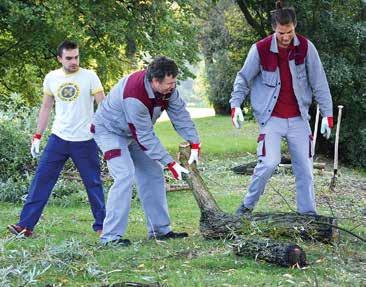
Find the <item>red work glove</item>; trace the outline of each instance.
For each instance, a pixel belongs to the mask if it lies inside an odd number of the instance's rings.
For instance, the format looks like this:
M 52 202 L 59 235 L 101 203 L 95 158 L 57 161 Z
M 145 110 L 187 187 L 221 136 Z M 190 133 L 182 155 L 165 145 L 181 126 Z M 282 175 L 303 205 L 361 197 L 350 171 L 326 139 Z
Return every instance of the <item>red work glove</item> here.
M 244 119 L 242 111 L 240 107 L 235 107 L 231 109 L 231 112 L 232 122 L 235 128 L 239 129 L 243 123 L 244 121 Z
M 41 139 L 42 135 L 37 133 L 35 134 L 34 134 L 32 138 L 31 149 L 31 154 L 33 158 L 36 158 L 39 153 Z
M 201 145 L 200 143 L 194 144 L 193 143 L 189 146 L 191 146 L 191 150 L 190 157 L 188 161 L 189 166 L 190 165 L 191 165 L 195 160 L 197 165 L 198 164 L 200 155 L 200 149 Z
M 179 164 L 175 162 L 172 162 L 167 165 L 170 171 L 175 179 L 180 180 L 182 179 L 182 173 L 189 174 L 189 171 L 183 167 Z
M 331 128 L 333 128 L 333 117 L 324 117 L 322 118 L 321 127 L 321 131 L 320 131 L 323 136 L 328 140 L 331 134 Z

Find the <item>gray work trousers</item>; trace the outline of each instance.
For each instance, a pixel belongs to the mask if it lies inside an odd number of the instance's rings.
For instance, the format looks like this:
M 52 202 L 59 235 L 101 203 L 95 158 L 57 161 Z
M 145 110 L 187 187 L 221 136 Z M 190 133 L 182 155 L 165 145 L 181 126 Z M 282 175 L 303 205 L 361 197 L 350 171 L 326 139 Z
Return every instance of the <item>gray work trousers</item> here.
M 264 127 L 260 127 L 260 132 L 257 149 L 258 162 L 254 170 L 251 182 L 249 186 L 248 191 L 244 199 L 244 205 L 249 208 L 254 208 L 265 188 L 267 182 L 270 178 L 275 170 L 281 159 L 281 139 L 284 138 L 287 140 L 288 147 L 291 157 L 293 174 L 295 175 L 296 185 L 296 193 L 297 211 L 300 213 L 316 213 L 313 178 L 312 147 L 313 143 L 311 130 L 308 121 L 304 121 L 301 117 L 297 117 L 285 119 L 275 117 L 271 117 Z
M 107 164 L 110 175 L 113 177 L 114 182 L 109 191 L 106 207 L 106 216 L 103 225 L 103 231 L 101 237 L 102 244 L 122 237 L 127 229 L 128 215 L 130 210 L 132 194 L 132 184 L 136 181 L 139 197 L 141 201 L 145 216 L 149 236 L 156 234 L 165 234 L 171 231 L 166 195 L 164 174 L 162 165 L 158 162 L 148 157 L 133 138 L 121 136 L 106 129 L 103 124 L 95 123 L 95 131 L 94 138 L 99 147 L 107 160 Z

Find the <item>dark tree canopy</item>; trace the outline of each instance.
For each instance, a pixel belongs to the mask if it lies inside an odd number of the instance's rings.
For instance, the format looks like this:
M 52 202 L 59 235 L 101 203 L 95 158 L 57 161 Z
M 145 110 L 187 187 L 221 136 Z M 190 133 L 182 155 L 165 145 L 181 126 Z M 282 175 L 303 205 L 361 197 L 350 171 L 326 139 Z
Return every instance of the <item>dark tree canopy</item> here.
M 57 45 L 66 38 L 77 41 L 80 45 L 81 66 L 95 69 L 107 90 L 121 77 L 136 68 L 140 68 L 149 57 L 163 54 L 176 60 L 183 73 L 183 78 L 190 75 L 186 63 L 193 63 L 197 61 L 198 46 L 195 38 L 196 26 L 192 24 L 195 17 L 194 11 L 195 7 L 194 1 L 155 1 L 141 0 L 137 1 L 81 0 L 47 0 L 43 1 L 35 0 L 24 1 L 20 0 L 1 0 L 0 5 L 0 71 L 2 75 L 0 82 L 1 103 L 7 102 L 12 92 L 21 93 L 24 104 L 33 105 L 39 102 L 43 77 L 50 70 L 56 68 L 58 64 L 55 59 Z

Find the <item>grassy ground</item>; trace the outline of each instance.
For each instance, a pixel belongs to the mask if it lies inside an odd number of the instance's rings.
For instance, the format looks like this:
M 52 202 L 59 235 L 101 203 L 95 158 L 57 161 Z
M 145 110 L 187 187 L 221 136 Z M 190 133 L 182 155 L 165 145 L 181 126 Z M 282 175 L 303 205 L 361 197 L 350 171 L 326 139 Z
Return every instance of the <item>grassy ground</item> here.
M 129 227 L 126 236 L 133 242 L 132 246 L 125 248 L 100 246 L 96 235 L 91 230 L 92 221 L 88 205 L 83 198 L 82 202 L 54 200 L 48 205 L 32 239 L 22 240 L 9 235 L 6 231 L 5 226 L 16 221 L 22 205 L 0 203 L 0 280 L 0 286 L 64 286 L 100 286 L 128 281 L 150 283 L 158 282 L 164 286 L 366 286 L 366 244 L 352 236 L 342 232 L 340 240 L 331 245 L 294 240 L 306 251 L 310 265 L 302 269 L 283 268 L 248 258 L 237 257 L 233 255 L 228 241 L 205 241 L 199 234 L 198 227 L 200 212 L 190 191 L 168 192 L 168 200 L 173 230 L 190 232 L 190 237 L 180 240 L 172 240 L 166 242 L 147 240 L 144 217 L 138 199 L 134 199 L 129 219 Z M 229 117 L 202 118 L 196 121 L 203 143 L 203 161 L 200 166 L 205 181 L 221 208 L 228 212 L 234 212 L 242 197 L 251 177 L 232 174 L 230 168 L 244 162 L 255 160 L 254 155 L 247 153 L 255 150 L 256 129 L 254 124 L 247 123 L 243 130 L 237 131 L 231 129 Z M 366 203 L 365 193 L 366 187 L 366 176 L 341 166 L 339 180 L 335 194 L 329 191 L 330 171 L 330 163 L 324 173 L 315 172 L 316 191 L 319 213 L 337 216 L 339 225 L 352 231 L 362 237 L 366 238 L 366 225 L 363 213 Z M 286 171 L 280 170 L 272 178 L 256 210 L 261 211 L 288 211 L 295 207 L 294 190 L 294 177 Z M 180 139 L 174 135 L 168 123 L 163 122 L 158 125 L 157 132 L 170 151 L 175 152 Z M 82 190 L 81 184 L 75 184 L 75 188 Z M 280 194 L 288 200 L 287 206 Z
M 214 117 L 210 117 L 198 119 L 195 120 L 202 144 L 202 151 L 207 157 L 218 158 L 224 158 L 228 155 L 232 156 L 242 154 L 246 152 L 254 152 L 256 147 L 257 129 L 257 125 L 252 122 L 246 122 L 244 128 L 239 130 L 232 128 L 231 120 L 229 117 L 219 116 Z M 177 152 L 178 145 L 182 142 L 182 138 L 174 131 L 170 122 L 162 122 L 157 124 L 156 132 L 159 136 L 167 149 L 173 153 Z

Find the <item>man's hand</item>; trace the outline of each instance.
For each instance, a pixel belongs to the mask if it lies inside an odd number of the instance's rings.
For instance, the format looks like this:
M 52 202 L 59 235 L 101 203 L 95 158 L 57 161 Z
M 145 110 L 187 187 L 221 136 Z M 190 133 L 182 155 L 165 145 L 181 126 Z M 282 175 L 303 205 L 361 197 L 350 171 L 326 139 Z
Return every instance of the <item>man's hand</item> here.
M 323 136 L 328 140 L 331 134 L 331 128 L 333 128 L 333 117 L 324 117 L 322 118 L 321 127 L 321 131 L 320 131 Z
M 193 143 L 189 146 L 191 146 L 191 150 L 190 157 L 188 161 L 189 166 L 190 165 L 191 165 L 195 160 L 197 165 L 199 161 L 200 151 L 200 147 L 201 147 L 200 143 L 194 144 Z
M 231 109 L 231 112 L 232 122 L 235 128 L 239 129 L 244 121 L 244 119 L 242 111 L 240 107 L 235 107 Z
M 31 146 L 31 154 L 33 158 L 36 158 L 39 153 L 41 139 L 42 135 L 37 133 L 33 135 Z
M 188 173 L 190 172 L 179 164 L 175 162 L 172 162 L 167 165 L 170 171 L 175 179 L 180 180 L 182 179 L 182 173 L 190 174 Z

